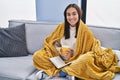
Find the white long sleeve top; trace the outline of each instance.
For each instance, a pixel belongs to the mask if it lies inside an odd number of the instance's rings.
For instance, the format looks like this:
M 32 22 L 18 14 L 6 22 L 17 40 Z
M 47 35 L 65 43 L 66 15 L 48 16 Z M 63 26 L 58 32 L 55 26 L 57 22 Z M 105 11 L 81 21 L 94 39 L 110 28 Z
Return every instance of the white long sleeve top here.
M 59 51 L 59 48 L 62 47 L 66 46 L 72 49 L 73 50 L 74 50 L 76 43 L 75 32 L 76 34 L 76 27 L 71 27 L 70 25 L 70 38 L 69 39 L 65 39 L 65 36 L 63 36 L 61 40 L 58 42 L 57 41 L 55 45 L 57 50 Z M 59 46 L 60 45 L 62 46 Z

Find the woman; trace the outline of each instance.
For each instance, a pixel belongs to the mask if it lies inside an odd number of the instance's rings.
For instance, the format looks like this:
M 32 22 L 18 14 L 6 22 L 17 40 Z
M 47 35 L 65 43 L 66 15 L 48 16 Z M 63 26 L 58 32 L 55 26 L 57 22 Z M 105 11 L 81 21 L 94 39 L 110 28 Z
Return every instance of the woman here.
M 81 19 L 82 13 L 81 9 L 75 4 L 71 4 L 67 6 L 64 12 L 64 22 L 59 24 L 58 26 L 51 35 L 50 35 L 45 39 L 43 48 L 35 52 L 34 56 L 33 57 L 33 61 L 36 68 L 43 71 L 50 76 L 57 76 L 64 77 L 68 75 L 76 76 L 76 77 L 87 80 L 110 80 L 114 77 L 114 73 L 120 71 L 120 69 L 117 65 L 117 58 L 110 48 L 104 50 L 101 48 L 99 40 L 95 39 L 94 35 L 93 34 L 89 29 L 82 21 Z M 68 62 L 72 62 L 71 64 L 60 69 L 58 69 L 53 65 L 49 59 L 50 58 L 55 56 L 61 56 L 66 63 Z M 66 55 L 63 54 L 62 48 L 66 46 L 70 49 L 65 51 Z

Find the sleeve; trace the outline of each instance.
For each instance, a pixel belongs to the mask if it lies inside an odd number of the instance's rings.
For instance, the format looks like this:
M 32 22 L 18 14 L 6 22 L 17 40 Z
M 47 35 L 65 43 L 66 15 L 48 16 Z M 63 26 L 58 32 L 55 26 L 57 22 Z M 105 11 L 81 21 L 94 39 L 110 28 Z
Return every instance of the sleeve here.
M 61 46 L 60 40 L 59 42 L 58 40 L 55 44 L 55 48 L 56 48 L 58 52 L 60 52 Z

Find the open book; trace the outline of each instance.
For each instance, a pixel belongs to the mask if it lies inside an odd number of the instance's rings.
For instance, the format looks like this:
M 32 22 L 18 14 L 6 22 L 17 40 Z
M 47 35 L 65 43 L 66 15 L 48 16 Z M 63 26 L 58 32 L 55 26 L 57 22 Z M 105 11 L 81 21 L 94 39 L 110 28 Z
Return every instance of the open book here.
M 67 63 L 64 62 L 60 56 L 58 56 L 50 58 L 50 60 L 57 68 L 61 68 L 67 65 L 71 64 L 71 62 Z

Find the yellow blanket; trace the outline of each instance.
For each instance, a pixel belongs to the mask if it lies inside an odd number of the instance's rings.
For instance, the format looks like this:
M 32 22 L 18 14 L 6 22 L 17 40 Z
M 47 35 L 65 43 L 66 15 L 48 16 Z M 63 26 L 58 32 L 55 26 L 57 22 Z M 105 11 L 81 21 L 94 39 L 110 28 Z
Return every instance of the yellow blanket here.
M 117 65 L 117 57 L 112 51 L 110 48 L 104 50 L 102 49 L 101 48 L 99 40 L 95 39 L 94 35 L 93 34 L 88 28 L 82 21 L 80 21 L 80 25 L 78 31 L 78 35 L 76 41 L 76 46 L 74 55 L 69 59 L 64 62 L 68 62 L 72 61 L 72 64 L 68 66 L 62 68 L 62 70 L 66 72 L 70 75 L 77 76 L 75 77 L 81 78 L 85 80 L 110 80 L 114 77 L 114 73 L 120 71 L 120 69 Z M 60 40 L 62 37 L 64 33 L 64 23 L 60 23 L 56 29 L 55 29 L 53 33 L 48 36 L 44 41 L 44 45 L 43 48 L 35 52 L 34 57 L 33 55 L 33 60 L 34 64 L 37 69 L 45 71 L 47 74 L 51 76 L 55 74 L 59 71 L 49 60 L 51 57 L 59 55 L 59 53 L 56 49 L 54 45 L 56 41 Z

